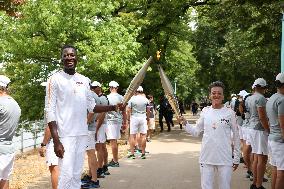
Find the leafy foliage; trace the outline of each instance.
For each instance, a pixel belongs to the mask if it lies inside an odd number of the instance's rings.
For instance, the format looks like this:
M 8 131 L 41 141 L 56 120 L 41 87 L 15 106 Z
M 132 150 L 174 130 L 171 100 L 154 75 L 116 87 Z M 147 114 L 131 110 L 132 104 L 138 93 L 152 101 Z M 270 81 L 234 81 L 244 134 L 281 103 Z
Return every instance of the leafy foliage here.
M 261 77 L 265 78 L 271 85 L 276 75 L 279 71 L 280 65 L 280 23 L 280 10 L 278 1 L 240 1 L 225 1 L 219 6 L 204 6 L 197 9 L 198 15 L 197 20 L 198 26 L 193 39 L 195 43 L 195 51 L 197 60 L 201 65 L 200 73 L 210 73 L 208 74 L 200 74 L 199 78 L 204 86 L 214 80 L 220 80 L 225 82 L 228 87 L 227 92 L 235 93 L 243 89 L 250 91 L 252 83 L 256 78 Z

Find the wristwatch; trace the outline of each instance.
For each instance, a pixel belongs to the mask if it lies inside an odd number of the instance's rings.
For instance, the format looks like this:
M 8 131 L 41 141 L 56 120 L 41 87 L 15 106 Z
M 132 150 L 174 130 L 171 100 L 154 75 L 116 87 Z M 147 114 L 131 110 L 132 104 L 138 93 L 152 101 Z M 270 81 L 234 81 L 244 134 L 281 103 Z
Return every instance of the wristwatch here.
M 45 147 L 46 145 L 47 144 L 41 143 L 41 147 Z

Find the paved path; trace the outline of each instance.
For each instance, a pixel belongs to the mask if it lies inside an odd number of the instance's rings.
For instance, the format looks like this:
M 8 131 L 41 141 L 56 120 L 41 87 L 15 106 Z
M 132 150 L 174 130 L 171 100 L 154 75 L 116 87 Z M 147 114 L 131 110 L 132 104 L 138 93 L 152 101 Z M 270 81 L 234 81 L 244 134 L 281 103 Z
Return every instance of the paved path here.
M 177 126 L 170 132 L 165 132 L 155 136 L 151 143 L 147 143 L 147 149 L 150 153 L 145 160 L 139 158 L 139 156 L 134 160 L 130 160 L 126 158 L 120 160 L 121 168 L 110 168 L 111 175 L 106 177 L 105 179 L 100 179 L 102 189 L 178 189 L 200 189 L 200 177 L 198 160 L 201 143 L 201 138 L 195 138 L 187 134 Z M 232 189 L 248 189 L 251 182 L 244 178 L 245 170 L 242 163 L 233 175 L 232 185 Z M 50 186 L 48 177 L 40 179 L 34 186 L 27 187 L 30 189 L 43 188 L 49 188 Z M 269 183 L 265 183 L 265 188 L 270 189 Z M 191 118 L 192 122 L 197 118 Z

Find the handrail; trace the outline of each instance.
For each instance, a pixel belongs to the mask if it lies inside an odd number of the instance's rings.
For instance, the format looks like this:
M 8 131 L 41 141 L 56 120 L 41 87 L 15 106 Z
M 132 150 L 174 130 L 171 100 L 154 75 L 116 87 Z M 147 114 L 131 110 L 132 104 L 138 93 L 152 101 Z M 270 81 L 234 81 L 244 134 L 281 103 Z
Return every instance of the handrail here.
M 23 153 L 25 148 L 26 149 L 29 148 L 33 146 L 34 149 L 38 148 L 37 147 L 41 142 L 36 141 L 39 139 L 39 138 L 44 136 L 43 132 L 44 130 L 44 121 L 42 120 L 32 121 L 28 121 L 26 120 L 19 123 L 17 135 L 21 138 L 12 142 L 15 143 L 20 143 L 20 148 L 17 148 L 17 150 L 20 150 L 22 154 Z M 24 133 L 29 133 L 33 135 L 32 137 L 24 138 Z M 29 143 L 33 142 L 33 145 L 27 144 L 29 145 L 25 145 L 26 140 L 31 142 Z M 29 130 L 23 128 L 26 126 L 28 126 Z

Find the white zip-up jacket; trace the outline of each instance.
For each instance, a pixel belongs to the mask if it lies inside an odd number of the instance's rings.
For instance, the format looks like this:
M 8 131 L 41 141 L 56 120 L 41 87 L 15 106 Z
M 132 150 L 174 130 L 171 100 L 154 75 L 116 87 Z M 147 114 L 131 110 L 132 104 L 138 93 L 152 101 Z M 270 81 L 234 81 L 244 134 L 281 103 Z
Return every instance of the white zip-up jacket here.
M 90 81 L 88 78 L 76 72 L 73 76 L 66 73 L 62 70 L 54 74 L 49 78 L 46 90 L 47 102 L 46 108 L 47 118 L 47 123 L 54 121 L 56 121 L 58 127 L 58 131 L 59 137 L 77 136 L 84 135 L 88 135 L 87 116 L 88 111 L 92 113 L 96 104 L 94 99 L 92 96 L 89 85 Z
M 197 122 L 195 126 L 191 124 L 186 123 L 186 131 L 194 136 L 198 136 L 203 130 L 204 132 L 202 140 L 202 144 L 199 162 L 203 164 L 220 165 L 228 165 L 239 164 L 240 158 L 240 141 L 238 129 L 235 112 L 231 108 L 224 107 L 220 109 L 215 109 L 210 106 L 203 108 L 203 109 Z M 232 158 L 232 142 L 234 145 L 234 153 L 233 151 L 234 158 Z M 231 140 L 231 131 L 233 133 L 233 137 Z

